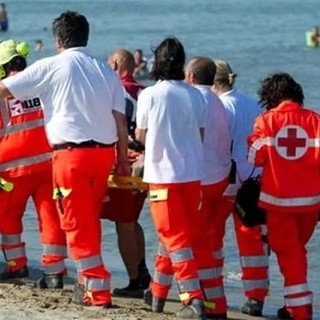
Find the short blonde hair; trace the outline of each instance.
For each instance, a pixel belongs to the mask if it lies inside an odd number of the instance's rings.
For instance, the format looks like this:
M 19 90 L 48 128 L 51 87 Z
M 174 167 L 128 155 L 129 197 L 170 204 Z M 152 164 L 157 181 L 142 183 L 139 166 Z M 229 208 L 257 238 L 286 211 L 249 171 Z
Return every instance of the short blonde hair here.
M 235 79 L 237 76 L 237 74 L 233 72 L 233 71 L 230 65 L 226 61 L 220 60 L 214 60 L 214 62 L 216 66 L 216 72 L 214 82 L 217 82 L 218 84 L 231 86 L 232 87 L 235 81 Z

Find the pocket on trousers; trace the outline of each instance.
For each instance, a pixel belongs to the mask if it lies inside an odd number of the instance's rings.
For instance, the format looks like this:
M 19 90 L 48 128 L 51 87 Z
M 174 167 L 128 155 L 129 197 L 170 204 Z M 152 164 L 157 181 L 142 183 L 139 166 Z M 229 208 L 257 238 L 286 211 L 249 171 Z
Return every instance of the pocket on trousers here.
M 155 226 L 158 232 L 162 233 L 167 231 L 170 227 L 170 219 L 168 205 L 168 189 L 158 189 L 156 190 L 150 190 L 149 193 L 149 197 L 152 214 Z
M 66 203 L 68 200 L 72 191 L 71 189 L 67 189 L 60 187 L 55 187 L 54 190 L 53 198 L 56 202 L 56 204 L 57 210 L 60 216 L 61 229 L 66 230 L 71 230 L 75 228 L 76 223 L 74 217 L 69 217 L 69 216 L 66 212 Z
M 158 189 L 156 190 L 150 190 L 149 193 L 149 200 L 152 202 L 159 201 L 163 201 L 168 199 L 168 189 Z

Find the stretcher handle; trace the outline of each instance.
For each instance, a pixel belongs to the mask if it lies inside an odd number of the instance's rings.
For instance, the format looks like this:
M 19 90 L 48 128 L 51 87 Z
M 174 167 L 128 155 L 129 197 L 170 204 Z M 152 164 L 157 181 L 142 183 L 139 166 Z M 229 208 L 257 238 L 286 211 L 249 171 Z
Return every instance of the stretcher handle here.
M 117 188 L 122 189 L 137 190 L 144 191 L 148 190 L 148 184 L 144 182 L 143 182 L 141 177 L 125 176 L 120 176 L 110 175 L 108 179 L 108 184 L 109 188 Z

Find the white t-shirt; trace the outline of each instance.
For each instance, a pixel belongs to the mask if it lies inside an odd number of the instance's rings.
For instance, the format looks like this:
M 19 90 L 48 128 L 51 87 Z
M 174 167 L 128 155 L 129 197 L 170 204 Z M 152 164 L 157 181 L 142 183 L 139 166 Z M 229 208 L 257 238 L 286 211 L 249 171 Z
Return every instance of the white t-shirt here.
M 204 170 L 205 175 L 202 181 L 202 185 L 207 185 L 217 183 L 225 179 L 229 174 L 231 166 L 231 152 L 230 154 L 231 143 L 229 130 L 225 108 L 219 98 L 211 90 L 210 86 L 196 85 L 196 88 L 199 89 L 206 101 L 206 105 L 207 109 L 206 114 L 206 120 L 204 140 L 203 144 L 204 150 Z
M 235 184 L 230 184 L 225 193 L 225 195 L 234 196 L 240 186 L 242 181 L 246 180 L 252 172 L 254 166 L 247 161 L 248 148 L 247 145 L 247 138 L 252 132 L 255 119 L 262 111 L 257 101 L 246 95 L 240 92 L 236 89 L 233 89 L 220 95 L 219 96 L 227 112 L 227 118 L 232 142 L 232 158 L 236 161 L 237 167 L 237 180 Z M 261 171 L 257 168 L 254 173 L 255 176 Z
M 89 140 L 109 144 L 118 140 L 115 120 L 111 111 L 116 110 L 125 114 L 125 105 L 123 89 L 118 77 L 108 65 L 90 56 L 84 47 L 68 49 L 55 56 L 39 60 L 18 74 L 3 80 L 4 84 L 15 97 L 21 100 L 36 96 L 40 97 L 44 109 L 45 123 L 48 138 L 51 144 L 59 144 L 65 142 L 73 142 L 77 143 Z
M 144 181 L 150 183 L 178 183 L 194 181 L 200 181 L 203 177 L 203 151 L 200 133 L 200 128 L 205 128 L 205 102 L 199 90 L 186 84 L 182 81 L 169 80 L 159 81 L 154 85 L 143 90 L 138 97 L 137 112 L 137 128 L 147 130 L 145 150 L 145 156 Z

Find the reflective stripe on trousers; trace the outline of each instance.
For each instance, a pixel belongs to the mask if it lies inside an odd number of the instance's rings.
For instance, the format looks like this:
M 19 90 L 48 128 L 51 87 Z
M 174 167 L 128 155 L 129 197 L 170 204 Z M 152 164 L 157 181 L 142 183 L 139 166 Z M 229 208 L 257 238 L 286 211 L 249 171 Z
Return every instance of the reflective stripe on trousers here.
M 158 254 L 166 257 L 170 257 L 172 263 L 179 263 L 184 262 L 188 260 L 193 259 L 193 254 L 191 248 L 185 248 L 172 252 L 168 254 L 163 244 L 159 244 Z M 181 281 L 176 281 L 179 288 L 180 292 L 186 292 L 195 290 L 200 289 L 199 280 L 198 278 L 194 279 L 189 279 Z M 160 284 L 168 286 L 171 285 L 172 279 L 172 275 L 165 275 L 155 271 L 154 281 Z
M 300 284 L 289 286 L 285 286 L 284 289 L 285 303 L 287 307 L 298 307 L 310 304 L 312 304 L 313 300 L 313 296 L 309 289 L 307 282 L 302 284 Z M 299 295 L 299 297 L 296 296 Z M 290 296 L 295 296 L 293 297 Z
M 210 309 L 215 310 L 217 306 L 221 307 L 221 301 L 225 301 L 225 295 L 223 283 L 223 267 L 218 267 L 214 268 L 207 268 L 199 270 L 199 274 L 201 285 L 205 295 L 206 303 L 205 302 L 206 309 Z
M 252 280 L 247 280 L 243 279 L 243 284 L 245 292 L 246 291 L 256 290 L 258 289 L 267 290 L 269 286 L 269 280 L 267 279 L 262 279 L 256 280 L 250 279 Z
M 26 257 L 25 247 L 19 247 L 17 248 L 5 249 L 3 250 L 6 261 L 8 261 L 22 258 Z
M 191 249 L 192 248 L 181 248 L 183 249 L 176 250 L 168 254 L 173 264 L 181 263 L 186 261 L 194 259 L 193 253 Z
M 83 258 L 81 259 L 75 260 L 76 267 L 79 273 L 85 270 L 94 268 L 98 266 L 103 265 L 102 259 L 100 255 L 95 255 L 97 256 Z
M 79 259 L 75 261 L 77 269 L 79 274 L 84 271 L 92 269 L 103 265 L 102 259 L 100 255 L 96 255 L 96 256 Z M 93 278 L 83 277 L 84 285 L 86 290 L 95 291 L 99 291 L 110 290 L 110 279 L 103 279 Z
M 110 290 L 110 279 L 100 279 L 88 278 L 84 277 L 84 285 L 86 290 L 93 291 L 99 291 Z
M 43 266 L 45 275 L 46 274 L 57 274 L 64 273 L 66 267 L 63 259 L 62 261 L 55 262 L 57 263 L 46 264 Z
M 11 235 L 3 234 L 1 236 L 1 244 L 4 245 L 13 245 L 20 244 L 21 242 L 21 234 L 15 234 Z
M 200 280 L 208 280 L 215 279 L 223 275 L 223 268 L 221 267 L 217 267 L 219 268 L 215 268 L 201 269 L 199 270 L 199 274 Z
M 311 292 L 309 295 L 303 297 L 293 298 L 285 298 L 285 301 L 286 307 L 298 307 L 312 304 L 313 302 L 313 296 Z
M 67 256 L 67 247 L 64 245 L 56 245 L 44 244 L 43 247 L 43 257 L 42 263 L 46 274 L 56 274 L 65 273 L 66 268 L 64 260 Z
M 173 275 L 172 274 L 166 275 L 168 274 L 164 274 L 156 271 L 154 272 L 153 281 L 161 285 L 170 287 L 172 283 L 173 277 Z
M 269 261 L 268 256 L 264 255 L 265 256 L 244 256 L 240 257 L 240 261 L 242 268 L 246 268 L 248 267 L 252 268 L 265 267 L 267 268 L 269 264 Z
M 54 245 L 44 244 L 43 247 L 43 255 L 58 256 L 67 257 L 67 247 L 63 245 Z
M 192 248 L 183 248 L 169 253 L 169 256 L 171 260 L 172 264 L 177 264 L 185 262 L 190 260 L 190 261 L 194 259 L 193 253 L 191 249 Z M 200 290 L 200 285 L 199 278 L 196 278 L 192 279 L 178 280 L 177 282 L 180 292 L 187 292 L 191 291 Z

